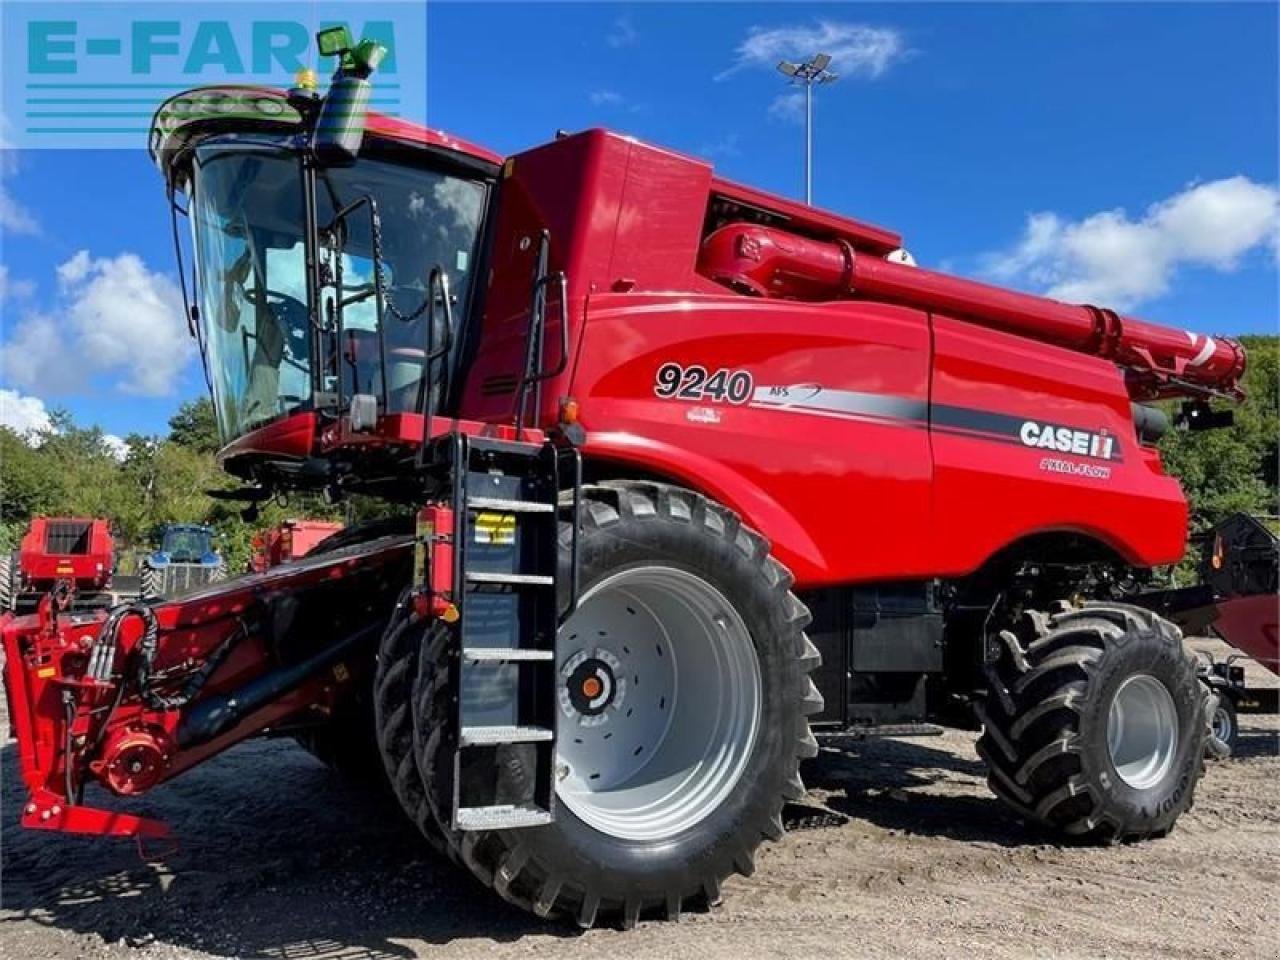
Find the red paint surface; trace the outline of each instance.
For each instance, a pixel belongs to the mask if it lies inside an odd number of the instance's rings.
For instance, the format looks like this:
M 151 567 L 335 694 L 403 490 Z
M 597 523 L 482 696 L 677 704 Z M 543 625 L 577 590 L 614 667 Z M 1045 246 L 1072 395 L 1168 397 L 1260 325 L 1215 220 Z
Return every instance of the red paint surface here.
M 1280 676 L 1280 599 L 1272 594 L 1257 594 L 1224 600 L 1217 603 L 1218 616 L 1212 628 L 1228 643 Z
M 88 518 L 61 518 L 35 517 L 20 543 L 18 561 L 23 588 L 30 591 L 48 591 L 58 580 L 69 580 L 82 589 L 100 589 L 109 582 L 113 570 L 115 546 L 107 520 Z M 82 552 L 51 551 L 48 540 L 51 526 L 70 524 L 87 527 Z

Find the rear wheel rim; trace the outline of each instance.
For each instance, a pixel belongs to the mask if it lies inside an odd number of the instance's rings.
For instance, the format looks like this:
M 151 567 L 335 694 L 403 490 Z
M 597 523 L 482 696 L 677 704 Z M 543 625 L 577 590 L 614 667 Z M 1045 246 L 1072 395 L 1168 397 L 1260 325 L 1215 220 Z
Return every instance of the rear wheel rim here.
M 1109 710 L 1107 734 L 1111 762 L 1119 778 L 1134 789 L 1147 789 L 1159 783 L 1170 771 L 1176 754 L 1179 736 L 1177 711 L 1172 696 L 1164 684 L 1150 674 L 1135 674 L 1124 681 L 1116 691 Z
M 760 668 L 746 623 L 719 590 L 695 574 L 672 567 L 646 566 L 619 571 L 592 587 L 559 633 L 557 667 L 560 717 L 557 751 L 557 791 L 559 799 L 582 821 L 606 834 L 626 840 L 653 841 L 672 837 L 697 824 L 722 805 L 737 784 L 755 745 L 762 697 Z

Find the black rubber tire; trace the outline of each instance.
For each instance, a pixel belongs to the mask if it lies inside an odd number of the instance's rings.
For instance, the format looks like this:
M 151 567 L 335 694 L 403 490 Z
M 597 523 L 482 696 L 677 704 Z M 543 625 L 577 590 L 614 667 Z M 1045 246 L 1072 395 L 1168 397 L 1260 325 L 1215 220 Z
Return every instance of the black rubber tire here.
M 140 597 L 144 600 L 153 600 L 163 598 L 163 572 L 143 560 L 139 573 Z
M 380 641 L 373 683 L 373 710 L 377 749 L 383 773 L 402 809 L 434 850 L 453 858 L 452 849 L 445 839 L 432 812 L 423 781 L 419 775 L 414 749 L 413 714 L 411 700 L 426 628 L 412 611 L 407 589 L 398 600 L 396 609 Z
M 1237 710 L 1235 699 L 1228 691 L 1220 689 L 1211 692 L 1216 699 L 1210 721 L 1210 734 L 1207 750 L 1208 756 L 1214 759 L 1227 759 L 1235 753 L 1238 744 L 1239 728 Z M 1220 735 L 1224 730 L 1226 735 Z
M 13 609 L 15 588 L 15 567 L 14 558 L 9 554 L 0 554 L 0 614 Z
M 804 632 L 810 613 L 790 590 L 794 578 L 770 555 L 767 540 L 743 525 L 734 513 L 691 491 L 662 484 L 619 481 L 584 488 L 579 541 L 582 590 L 620 569 L 658 563 L 683 568 L 709 581 L 733 603 L 749 626 L 762 677 L 762 714 L 753 751 L 733 793 L 717 810 L 676 837 L 650 842 L 624 840 L 596 831 L 559 803 L 553 824 L 522 829 L 459 833 L 449 829 L 453 762 L 448 736 L 451 702 L 447 665 L 452 646 L 450 631 L 441 625 L 430 630 L 428 653 L 421 658 L 414 696 L 414 721 L 420 773 L 443 834 L 472 873 L 506 900 L 541 917 L 566 916 L 585 928 L 604 922 L 630 928 L 645 914 L 676 919 L 685 907 L 718 904 L 722 882 L 732 873 L 752 874 L 755 851 L 764 840 L 782 838 L 782 805 L 804 798 L 799 763 L 818 752 L 806 717 L 822 710 L 822 699 L 808 676 L 821 659 Z M 561 556 L 567 559 L 571 525 L 561 523 Z M 530 772 L 512 768 L 507 775 L 527 780 Z M 519 753 L 507 759 L 518 766 Z
M 1028 613 L 1022 638 L 1002 630 L 1000 658 L 988 668 L 989 694 L 978 710 L 985 727 L 977 751 L 987 764 L 990 789 L 1028 821 L 1087 842 L 1120 842 L 1165 835 L 1193 801 L 1195 787 L 1203 773 L 1210 696 L 1197 677 L 1195 658 L 1184 648 L 1178 627 L 1142 608 L 1110 603 L 1065 610 L 1052 616 Z M 1168 773 L 1155 785 L 1139 791 L 1118 776 L 1107 746 L 1108 715 L 1115 692 L 1123 681 L 1140 672 L 1161 681 L 1173 698 L 1179 726 L 1177 746 Z

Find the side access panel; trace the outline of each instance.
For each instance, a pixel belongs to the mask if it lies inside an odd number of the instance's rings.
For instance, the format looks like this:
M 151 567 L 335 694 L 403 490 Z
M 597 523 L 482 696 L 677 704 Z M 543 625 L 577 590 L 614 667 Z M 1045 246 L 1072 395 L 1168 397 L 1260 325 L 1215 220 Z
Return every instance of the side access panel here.
M 942 672 L 944 664 L 944 625 L 935 583 L 919 581 L 821 589 L 800 594 L 814 617 L 806 632 L 821 654 L 823 662 L 812 677 L 824 699 L 824 711 L 811 719 L 815 727 L 830 730 L 922 723 L 928 716 L 926 689 L 928 677 Z
M 968 574 L 1003 547 L 1029 534 L 1058 531 L 1086 534 L 1110 545 L 1132 564 L 1147 566 L 1178 561 L 1185 548 L 1187 505 L 1177 481 L 1161 472 L 1158 452 L 1138 444 L 1123 376 L 1111 362 L 966 322 L 933 315 L 934 353 L 930 413 L 935 482 L 932 487 L 936 576 Z
M 930 337 L 926 314 L 906 308 L 845 302 L 814 304 L 725 296 L 595 294 L 589 299 L 585 341 L 571 389 L 587 434 L 584 457 L 672 478 L 725 504 L 770 539 L 775 556 L 793 572 L 802 588 L 928 572 L 929 499 L 932 474 L 927 426 Z

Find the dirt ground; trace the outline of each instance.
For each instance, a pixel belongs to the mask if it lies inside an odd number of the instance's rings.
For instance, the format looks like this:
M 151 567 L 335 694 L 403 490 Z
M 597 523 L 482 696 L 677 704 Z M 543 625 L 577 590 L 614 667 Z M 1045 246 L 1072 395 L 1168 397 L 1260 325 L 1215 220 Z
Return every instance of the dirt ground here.
M 142 860 L 132 843 L 25 832 L 15 826 L 22 797 L 14 743 L 0 749 L 3 782 L 0 958 L 272 958 L 276 960 L 585 956 L 735 958 L 849 956 L 908 958 L 973 957 L 1277 957 L 1280 951 L 1280 723 L 1275 716 L 1245 716 L 1239 756 L 1210 766 L 1191 811 L 1168 839 L 1103 849 L 1062 847 L 1030 833 L 987 792 L 971 734 L 955 732 L 932 738 L 853 741 L 827 746 L 806 773 L 810 803 L 789 809 L 787 839 L 762 850 L 754 877 L 729 881 L 723 907 L 672 923 L 648 922 L 627 933 L 542 923 L 503 904 L 455 869 L 426 853 L 388 805 L 374 805 L 287 741 L 256 741 L 238 747 L 131 806 L 172 823 L 183 845 L 163 859 Z

